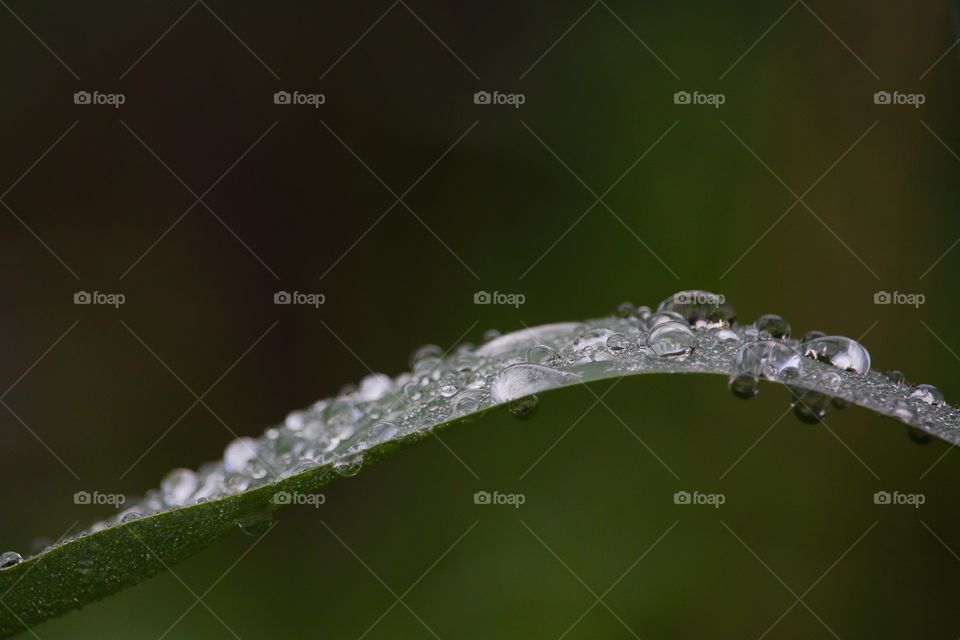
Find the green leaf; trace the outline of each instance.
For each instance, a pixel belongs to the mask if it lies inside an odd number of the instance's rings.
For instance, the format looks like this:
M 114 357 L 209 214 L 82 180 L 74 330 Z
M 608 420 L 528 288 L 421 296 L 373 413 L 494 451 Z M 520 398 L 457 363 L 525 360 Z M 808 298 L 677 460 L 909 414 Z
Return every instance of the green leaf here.
M 269 523 L 272 512 L 295 496 L 308 496 L 341 477 L 352 475 L 410 445 L 494 409 L 508 407 L 518 414 L 529 412 L 534 395 L 599 380 L 652 373 L 708 373 L 731 377 L 745 370 L 736 357 L 739 349 L 757 338 L 756 327 L 728 327 L 689 308 L 677 308 L 696 324 L 670 351 L 678 355 L 660 356 L 647 346 L 649 313 L 633 311 L 627 318 L 610 317 L 578 323 L 562 323 L 527 329 L 493 339 L 475 350 L 467 345 L 447 354 L 423 349 L 411 372 L 393 378 L 371 373 L 356 390 L 292 414 L 283 425 L 268 430 L 261 438 L 236 440 L 227 451 L 238 455 L 243 468 L 230 470 L 221 462 L 205 465 L 198 473 L 177 471 L 190 487 L 188 500 L 168 486 L 167 495 L 157 489 L 113 519 L 95 524 L 84 535 L 59 543 L 33 557 L 0 572 L 0 637 L 7 637 L 143 581 L 242 527 L 254 531 Z M 960 410 L 938 401 L 928 403 L 907 384 L 894 382 L 876 371 L 857 374 L 811 358 L 802 358 L 800 370 L 778 374 L 767 371 L 767 381 L 789 386 L 801 410 L 811 398 L 837 398 L 836 404 L 857 405 L 903 422 L 920 435 L 960 444 Z M 785 339 L 771 341 L 797 350 L 799 342 Z M 136 510 L 142 517 L 120 522 L 120 517 Z M 691 353 L 683 348 L 690 336 L 696 344 Z

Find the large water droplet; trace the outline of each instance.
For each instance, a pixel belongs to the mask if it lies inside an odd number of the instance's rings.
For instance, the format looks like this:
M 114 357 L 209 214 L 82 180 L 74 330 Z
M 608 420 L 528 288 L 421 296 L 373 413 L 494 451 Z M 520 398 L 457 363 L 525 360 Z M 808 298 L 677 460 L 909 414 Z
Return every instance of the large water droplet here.
M 927 384 L 919 384 L 912 388 L 909 397 L 917 399 L 929 405 L 936 406 L 942 405 L 945 401 L 943 393 L 935 386 Z
M 21 555 L 14 551 L 8 551 L 0 554 L 0 570 L 12 567 L 20 563 L 23 559 Z
M 265 511 L 254 513 L 237 520 L 237 524 L 241 531 L 247 535 L 254 537 L 259 537 L 266 533 L 271 527 L 273 520 L 272 510 L 265 510 Z
M 762 340 L 743 345 L 737 352 L 734 362 L 737 374 L 744 374 L 771 379 L 779 379 L 798 374 L 802 364 L 802 355 L 786 344 L 775 340 Z
M 651 315 L 648 320 L 648 325 L 651 330 L 662 324 L 670 322 L 677 322 L 685 325 L 689 325 L 689 323 L 685 316 L 675 311 L 669 310 L 665 310 L 663 311 L 659 311 Z
M 870 370 L 870 355 L 864 347 L 854 340 L 841 336 L 826 336 L 811 340 L 800 345 L 800 349 L 804 355 L 832 365 L 840 369 L 851 371 L 865 375 Z
M 759 391 L 759 377 L 749 374 L 739 374 L 730 377 L 729 386 L 732 393 L 737 397 L 744 399 L 748 399 L 757 395 Z
M 508 367 L 495 376 L 490 391 L 492 400 L 496 403 L 508 402 L 535 393 L 558 387 L 567 382 L 575 380 L 578 376 L 540 365 L 526 364 L 516 364 Z
M 333 466 L 334 471 L 341 476 L 346 477 L 351 477 L 356 475 L 362 469 L 364 461 L 363 454 L 355 453 L 346 456 L 336 461 Z
M 655 354 L 661 357 L 668 357 L 687 356 L 696 348 L 698 341 L 690 327 L 679 322 L 665 322 L 654 327 L 650 332 L 647 338 L 646 344 Z

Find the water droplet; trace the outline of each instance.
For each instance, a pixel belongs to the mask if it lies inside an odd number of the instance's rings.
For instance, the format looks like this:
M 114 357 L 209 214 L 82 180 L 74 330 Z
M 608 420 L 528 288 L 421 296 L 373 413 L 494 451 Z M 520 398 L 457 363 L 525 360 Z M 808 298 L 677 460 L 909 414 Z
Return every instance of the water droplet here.
M 495 376 L 491 384 L 490 391 L 492 400 L 496 403 L 500 403 L 518 399 L 524 396 L 554 388 L 571 381 L 575 380 L 578 376 L 540 365 L 526 364 L 516 364 L 508 367 Z
M 909 404 L 905 401 L 901 399 L 895 399 L 889 405 L 894 416 L 899 418 L 902 420 L 911 420 L 915 415 Z
M 795 415 L 800 421 L 809 424 L 815 424 L 821 422 L 828 413 L 832 405 L 831 397 L 825 394 L 815 391 L 803 389 L 793 389 L 794 397 L 792 403 L 792 408 Z
M 824 372 L 821 378 L 825 385 L 832 389 L 838 389 L 842 383 L 842 379 L 839 373 L 832 371 Z
M 14 551 L 8 551 L 0 554 L 0 570 L 12 567 L 20 563 L 23 559 L 21 555 Z
M 536 411 L 539 405 L 539 398 L 535 395 L 531 395 L 516 401 L 515 401 L 509 405 L 509 410 L 516 418 L 526 419 L 530 418 Z
M 755 325 L 760 332 L 765 331 L 775 338 L 782 339 L 789 338 L 791 331 L 790 324 L 780 316 L 775 314 L 766 314 L 758 318 Z
M 715 336 L 720 340 L 726 342 L 740 342 L 740 337 L 735 331 L 726 328 L 722 328 L 716 332 Z
M 614 333 L 606 338 L 606 346 L 610 351 L 617 352 L 623 351 L 627 349 L 631 342 L 627 336 L 621 333 Z
M 770 379 L 779 379 L 798 374 L 802 364 L 802 356 L 795 350 L 786 344 L 775 340 L 761 340 L 743 345 L 737 352 L 734 362 L 737 373 Z
M 651 315 L 648 321 L 648 325 L 651 330 L 662 324 L 669 322 L 677 322 L 684 325 L 689 325 L 689 323 L 683 315 L 675 311 L 667 310 L 663 311 L 659 311 Z
M 893 383 L 898 385 L 906 383 L 906 379 L 904 374 L 900 371 L 896 370 L 892 370 L 883 373 L 887 380 Z
M 440 386 L 438 387 L 438 391 L 441 396 L 447 398 L 452 397 L 459 391 L 456 385 L 450 382 L 441 382 Z
M 735 312 L 732 306 L 726 303 L 724 296 L 701 290 L 690 290 L 679 292 L 662 301 L 658 307 L 658 312 L 669 311 L 677 312 L 690 324 L 695 326 L 712 327 L 730 326 L 735 318 Z
M 368 430 L 365 437 L 372 444 L 377 444 L 388 441 L 398 433 L 398 428 L 393 422 L 378 422 L 371 426 Z
M 224 466 L 227 472 L 240 472 L 257 456 L 256 442 L 253 438 L 245 437 L 234 439 L 226 448 L 224 454 Z
M 730 390 L 737 398 L 748 399 L 757 395 L 759 391 L 759 377 L 748 374 L 740 374 L 731 377 L 729 381 L 729 386 Z
M 636 307 L 632 303 L 625 301 L 618 306 L 616 313 L 618 317 L 623 318 L 628 318 L 636 313 Z
M 935 386 L 927 384 L 919 384 L 912 388 L 910 393 L 910 397 L 921 401 L 928 405 L 937 406 L 944 404 L 945 401 L 943 393 Z
M 173 506 L 181 506 L 187 504 L 195 492 L 198 486 L 198 481 L 195 473 L 188 469 L 180 468 L 175 469 L 168 473 L 161 483 L 161 490 L 163 494 L 163 498 L 166 504 Z
M 608 329 L 595 329 L 587 332 L 582 335 L 577 337 L 572 344 L 572 348 L 575 353 L 582 353 L 588 350 L 595 351 L 599 348 L 605 346 L 608 337 L 615 332 Z
M 438 358 L 442 357 L 444 352 L 442 348 L 434 344 L 425 344 L 413 351 L 409 359 L 410 369 L 414 369 L 419 361 L 428 358 Z
M 556 360 L 559 358 L 559 354 L 551 347 L 544 345 L 535 345 L 526 350 L 526 361 L 532 364 L 547 364 Z
M 363 467 L 364 459 L 360 453 L 355 453 L 344 457 L 336 461 L 333 466 L 334 471 L 341 476 L 346 477 L 351 477 L 356 475 Z
M 648 335 L 646 344 L 657 356 L 666 357 L 688 356 L 696 348 L 698 341 L 690 327 L 683 323 L 677 322 L 664 322 L 654 327 Z
M 475 412 L 480 408 L 480 397 L 478 393 L 474 391 L 466 390 L 459 393 L 453 400 L 453 408 L 454 414 L 460 416 Z
M 861 374 L 866 374 L 870 368 L 870 355 L 864 347 L 854 340 L 841 336 L 826 336 L 802 343 L 800 349 L 804 355 L 829 364 L 840 369 L 851 371 Z
M 535 345 L 552 342 L 559 338 L 574 335 L 581 326 L 577 323 L 555 323 L 524 329 L 500 336 L 488 342 L 477 349 L 476 354 L 483 357 L 495 357 L 505 355 L 512 352 L 521 352 Z
M 138 519 L 142 517 L 142 514 L 136 511 L 128 511 L 121 516 L 120 521 L 122 523 L 130 522 Z
M 388 376 L 381 373 L 373 373 L 365 377 L 361 382 L 357 392 L 360 400 L 366 402 L 372 402 L 380 399 L 392 391 L 393 387 L 393 380 Z
M 266 533 L 271 527 L 273 520 L 273 515 L 271 510 L 265 510 L 247 516 L 238 520 L 237 524 L 241 531 L 247 535 L 254 537 L 259 537 Z
M 921 445 L 926 445 L 933 441 L 934 436 L 916 427 L 907 425 L 907 433 L 910 439 L 915 443 Z
M 825 337 L 826 335 L 823 331 L 813 330 L 806 333 L 801 339 L 801 343 L 809 342 L 815 339 Z

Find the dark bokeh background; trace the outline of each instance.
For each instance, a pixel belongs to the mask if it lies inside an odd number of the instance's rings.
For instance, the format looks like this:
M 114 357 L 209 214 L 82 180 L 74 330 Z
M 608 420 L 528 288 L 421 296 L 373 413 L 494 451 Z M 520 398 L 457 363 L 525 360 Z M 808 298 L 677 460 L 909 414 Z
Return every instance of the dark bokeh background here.
M 488 2 L 452 3 L 46 2 L 4 1 L 0 13 L 0 152 L 1 390 L 0 547 L 28 552 L 34 536 L 58 537 L 73 522 L 91 522 L 106 511 L 73 504 L 75 490 L 141 494 L 172 468 L 216 459 L 232 435 L 250 435 L 373 370 L 398 373 L 418 344 L 481 340 L 484 331 L 606 314 L 624 299 L 650 304 L 692 286 L 725 293 L 743 321 L 778 311 L 801 333 L 814 328 L 864 338 L 878 368 L 898 368 L 960 400 L 956 282 L 960 267 L 960 180 L 956 32 L 949 2 Z M 747 405 L 728 396 L 720 379 L 678 377 L 622 380 L 599 405 L 585 388 L 547 397 L 535 421 L 520 423 L 503 414 L 464 426 L 329 489 L 322 509 L 291 508 L 251 551 L 252 538 L 236 537 L 134 589 L 33 630 L 41 638 L 226 638 L 323 637 L 558 638 L 699 638 L 956 637 L 960 632 L 960 520 L 955 500 L 960 457 L 941 444 L 914 447 L 894 421 L 851 409 L 815 429 L 784 415 L 786 393 L 770 387 Z M 478 490 L 524 493 L 523 508 L 475 506 L 471 496 Z M 321 309 L 273 305 L 276 290 L 323 292 Z M 524 293 L 522 308 L 473 305 L 480 289 Z M 121 309 L 72 304 L 78 290 L 124 293 Z M 725 494 L 721 509 L 674 505 L 677 490 Z M 122 108 L 72 104 L 77 90 L 124 93 Z M 272 104 L 277 90 L 324 93 L 322 108 Z M 877 490 L 924 494 L 921 509 L 872 504 Z M 874 305 L 879 290 L 925 294 L 922 307 Z M 525 94 L 523 107 L 473 104 L 478 90 Z M 723 107 L 675 105 L 680 90 L 725 94 Z M 873 104 L 878 90 L 924 94 L 923 107 Z

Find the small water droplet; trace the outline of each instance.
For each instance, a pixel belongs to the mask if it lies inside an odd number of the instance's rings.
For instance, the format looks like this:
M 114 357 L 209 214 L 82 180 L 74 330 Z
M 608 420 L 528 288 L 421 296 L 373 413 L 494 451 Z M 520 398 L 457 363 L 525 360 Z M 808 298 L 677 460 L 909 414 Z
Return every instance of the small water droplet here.
M 175 469 L 168 473 L 161 483 L 161 489 L 165 503 L 172 506 L 181 506 L 187 504 L 195 492 L 198 486 L 198 482 L 195 472 L 189 469 L 180 468 Z
M 832 401 L 831 397 L 825 394 L 815 391 L 803 389 L 793 389 L 794 397 L 792 403 L 792 408 L 795 416 L 802 422 L 809 424 L 815 424 L 821 422 L 828 413 L 832 405 Z
M 692 330 L 685 323 L 675 322 L 664 322 L 654 327 L 648 335 L 646 345 L 659 357 L 674 357 L 690 355 L 697 346 L 698 341 Z
M 910 420 L 915 416 L 914 412 L 910 406 L 909 403 L 901 399 L 895 399 L 890 402 L 889 406 L 894 416 L 904 420 Z
M 748 374 L 740 374 L 731 377 L 729 381 L 729 386 L 730 390 L 737 398 L 748 399 L 757 395 L 759 391 L 759 377 Z
M 351 477 L 356 475 L 363 467 L 364 459 L 362 455 L 358 453 L 346 456 L 336 461 L 333 466 L 333 470 L 342 477 Z
M 722 328 L 715 333 L 715 336 L 720 340 L 724 342 L 740 342 L 740 336 L 734 331 L 730 329 L 726 328 Z
M 20 563 L 23 559 L 21 555 L 14 551 L 8 551 L 0 554 L 0 570 L 12 567 Z
M 883 373 L 887 380 L 893 383 L 898 385 L 905 384 L 906 380 L 905 375 L 901 371 L 895 370 L 891 370 Z
M 842 379 L 839 373 L 832 371 L 824 372 L 821 378 L 825 385 L 832 389 L 836 389 L 840 387 L 842 383 Z
M 450 382 L 441 382 L 438 388 L 438 393 L 443 397 L 448 398 L 453 396 L 459 391 L 456 385 Z
M 791 331 L 790 324 L 780 316 L 775 314 L 766 314 L 758 318 L 755 325 L 760 332 L 765 331 L 775 338 L 782 339 L 789 338 Z
M 933 441 L 934 436 L 919 428 L 907 425 L 907 433 L 911 441 L 920 445 L 926 445 Z
M 237 521 L 237 525 L 244 534 L 254 537 L 259 537 L 266 533 L 271 527 L 273 520 L 273 514 L 269 509 L 264 511 L 255 513 L 242 518 Z
M 425 344 L 413 351 L 409 359 L 409 362 L 411 369 L 415 369 L 418 362 L 426 358 L 439 358 L 443 356 L 444 351 L 440 346 L 433 344 Z
M 610 351 L 617 352 L 626 350 L 630 345 L 631 341 L 627 336 L 621 333 L 614 333 L 606 338 L 606 346 Z
M 636 312 L 636 307 L 632 303 L 625 301 L 618 306 L 616 313 L 618 317 L 623 318 L 627 318 L 633 316 Z
M 120 521 L 122 523 L 130 522 L 138 519 L 142 517 L 142 514 L 136 511 L 130 511 L 125 513 L 121 516 Z
M 813 330 L 806 333 L 801 339 L 801 343 L 809 342 L 815 339 L 825 337 L 826 335 L 823 331 Z
M 866 374 L 870 368 L 870 356 L 866 349 L 856 341 L 842 336 L 825 336 L 801 344 L 800 349 L 804 355 L 829 364 L 840 369 L 851 371 L 861 374 Z
M 912 388 L 910 393 L 910 397 L 921 401 L 928 405 L 935 406 L 943 405 L 945 401 L 943 393 L 935 386 L 927 384 L 919 384 Z
M 369 428 L 364 438 L 372 444 L 377 444 L 388 441 L 398 433 L 398 428 L 394 423 L 385 421 L 376 423 Z
M 533 416 L 539 406 L 539 398 L 535 394 L 515 401 L 509 405 L 509 410 L 511 414 L 518 418 L 527 419 Z

